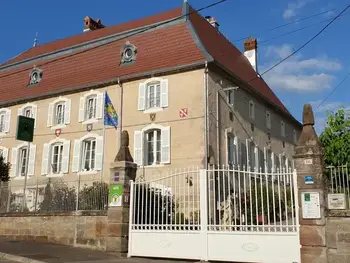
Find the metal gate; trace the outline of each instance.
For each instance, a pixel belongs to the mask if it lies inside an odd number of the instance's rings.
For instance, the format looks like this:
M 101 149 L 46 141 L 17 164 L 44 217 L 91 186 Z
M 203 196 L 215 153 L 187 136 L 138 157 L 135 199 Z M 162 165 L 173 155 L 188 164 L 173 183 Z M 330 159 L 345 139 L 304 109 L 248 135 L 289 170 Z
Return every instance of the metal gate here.
M 147 181 L 131 183 L 130 223 L 129 236 L 129 256 L 208 260 L 245 262 L 288 263 L 300 262 L 300 252 L 298 215 L 296 177 L 296 172 L 282 169 L 272 173 L 236 167 L 224 167 L 206 170 L 193 168 L 189 169 L 178 170 L 162 178 Z

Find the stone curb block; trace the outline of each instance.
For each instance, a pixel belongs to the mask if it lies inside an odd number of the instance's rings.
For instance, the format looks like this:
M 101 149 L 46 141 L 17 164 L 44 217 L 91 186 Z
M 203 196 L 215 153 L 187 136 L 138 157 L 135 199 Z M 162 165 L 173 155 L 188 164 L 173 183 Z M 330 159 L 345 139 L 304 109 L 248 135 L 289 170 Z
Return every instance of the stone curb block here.
M 47 263 L 43 261 L 40 261 L 24 257 L 14 255 L 1 252 L 0 253 L 0 259 L 5 259 L 17 262 L 26 263 Z

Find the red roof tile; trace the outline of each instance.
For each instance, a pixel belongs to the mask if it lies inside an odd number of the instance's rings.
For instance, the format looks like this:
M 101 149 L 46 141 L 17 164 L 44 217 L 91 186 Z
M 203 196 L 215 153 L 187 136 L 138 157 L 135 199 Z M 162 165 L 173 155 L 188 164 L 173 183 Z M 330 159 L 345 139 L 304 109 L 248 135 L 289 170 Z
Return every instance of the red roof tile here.
M 218 62 L 227 68 L 242 80 L 249 83 L 252 87 L 267 99 L 285 112 L 290 114 L 283 104 L 265 82 L 262 78 L 258 77 L 256 72 L 252 67 L 250 63 L 244 55 L 228 40 L 216 29 L 212 26 L 201 16 L 197 13 L 192 13 L 190 16 L 190 20 L 196 31 L 196 32 L 208 53 Z M 191 12 L 195 11 L 191 7 Z

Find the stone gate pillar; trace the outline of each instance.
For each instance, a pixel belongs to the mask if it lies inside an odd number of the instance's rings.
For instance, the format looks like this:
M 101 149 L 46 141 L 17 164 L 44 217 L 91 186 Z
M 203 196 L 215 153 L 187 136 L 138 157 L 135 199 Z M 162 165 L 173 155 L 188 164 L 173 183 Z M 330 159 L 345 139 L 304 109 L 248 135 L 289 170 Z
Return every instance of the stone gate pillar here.
M 303 128 L 296 148 L 294 157 L 295 167 L 297 171 L 297 185 L 299 192 L 298 196 L 299 210 L 300 233 L 301 255 L 301 263 L 327 263 L 327 258 L 326 237 L 325 231 L 326 227 L 325 208 L 325 187 L 323 175 L 323 150 L 314 128 L 314 116 L 311 105 L 305 104 L 303 111 Z
M 129 136 L 127 131 L 122 131 L 121 145 L 116 157 L 110 168 L 110 178 L 109 201 L 107 217 L 107 230 L 106 251 L 115 252 L 121 254 L 122 256 L 126 256 L 128 251 L 129 209 L 130 197 L 130 189 L 129 180 L 135 180 L 136 176 L 137 165 L 134 163 L 129 150 Z

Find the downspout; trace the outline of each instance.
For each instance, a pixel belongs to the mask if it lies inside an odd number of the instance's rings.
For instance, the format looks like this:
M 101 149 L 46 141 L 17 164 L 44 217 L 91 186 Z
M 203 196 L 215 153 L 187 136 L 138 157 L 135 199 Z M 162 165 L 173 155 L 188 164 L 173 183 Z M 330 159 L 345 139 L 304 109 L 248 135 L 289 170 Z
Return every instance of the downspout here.
M 220 166 L 220 139 L 219 120 L 219 95 L 220 89 L 217 90 L 216 110 L 216 124 L 217 142 L 217 165 Z
M 119 110 L 120 114 L 119 119 L 119 128 L 118 149 L 120 149 L 121 145 L 122 132 L 123 126 L 122 127 L 123 113 L 123 86 L 118 77 L 118 84 L 120 88 L 120 100 L 119 104 L 120 106 Z
M 205 169 L 209 168 L 208 167 L 209 157 L 209 131 L 208 112 L 208 68 L 207 61 L 205 62 L 204 81 L 204 103 L 205 109 L 204 128 L 204 134 L 205 154 Z

